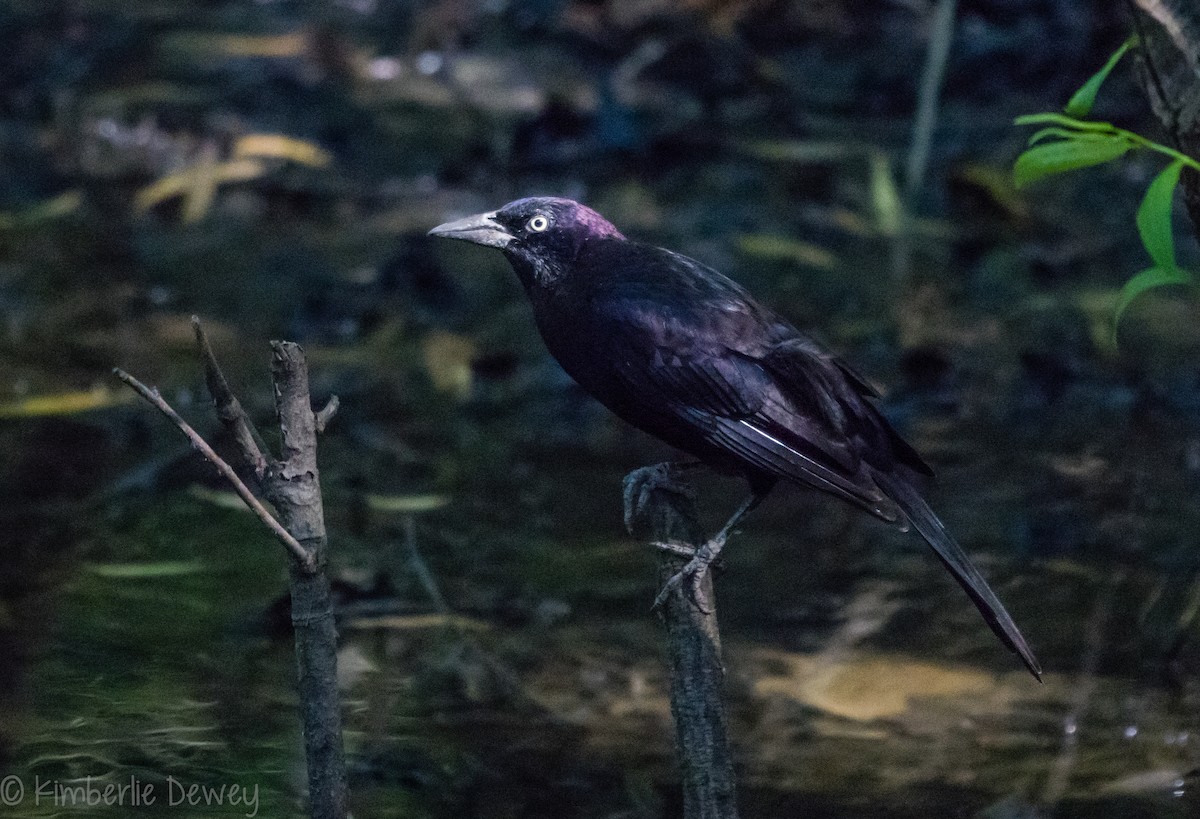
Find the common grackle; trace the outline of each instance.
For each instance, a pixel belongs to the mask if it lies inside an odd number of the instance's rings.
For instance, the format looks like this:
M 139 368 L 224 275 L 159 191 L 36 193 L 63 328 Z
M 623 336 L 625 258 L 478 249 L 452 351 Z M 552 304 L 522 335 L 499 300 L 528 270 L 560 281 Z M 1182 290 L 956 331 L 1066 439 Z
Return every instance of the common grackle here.
M 624 420 L 722 471 L 743 476 L 751 488 L 750 498 L 665 586 L 658 599 L 685 583 L 699 606 L 699 582 L 736 526 L 782 478 L 835 495 L 900 528 L 914 526 L 969 595 L 997 635 L 1040 680 L 1040 666 L 1011 616 L 920 494 L 919 483 L 933 472 L 872 405 L 874 390 L 843 361 L 821 348 L 727 277 L 681 254 L 628 240 L 597 212 L 566 198 L 526 198 L 494 211 L 437 226 L 429 234 L 503 249 L 531 301 L 537 325 L 551 354 L 585 390 Z

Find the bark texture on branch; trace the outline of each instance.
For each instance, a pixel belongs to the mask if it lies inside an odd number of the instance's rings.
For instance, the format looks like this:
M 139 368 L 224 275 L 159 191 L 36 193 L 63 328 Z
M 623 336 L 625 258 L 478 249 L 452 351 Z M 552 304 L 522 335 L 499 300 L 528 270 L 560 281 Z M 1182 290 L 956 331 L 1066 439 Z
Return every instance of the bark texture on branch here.
M 1194 0 L 1130 0 L 1133 9 L 1134 23 L 1142 45 L 1140 49 L 1143 87 L 1155 113 L 1178 150 L 1194 158 L 1200 158 L 1200 5 Z M 1181 181 L 1187 208 L 1195 229 L 1193 233 L 1200 241 L 1200 174 L 1185 168 Z
M 196 339 L 217 416 L 232 435 L 247 469 L 255 475 L 262 495 L 274 506 L 278 519 L 267 511 L 229 464 L 191 428 L 157 392 L 118 368 L 114 373 L 172 421 L 236 489 L 245 502 L 287 547 L 300 705 L 307 765 L 310 815 L 316 819 L 344 819 L 348 813 L 348 782 L 342 740 L 340 706 L 337 683 L 336 631 L 327 572 L 327 543 L 317 461 L 317 435 L 337 411 L 336 395 L 319 414 L 312 411 L 306 359 L 300 345 L 290 342 L 272 342 L 272 374 L 282 442 L 281 459 L 275 460 L 227 382 L 198 319 L 192 317 Z
M 206 369 L 206 380 L 217 415 L 230 432 L 246 465 L 256 475 L 261 492 L 274 508 L 282 526 L 300 547 L 289 564 L 291 606 L 297 662 L 298 692 L 307 764 L 310 815 L 316 819 L 341 819 L 348 814 L 348 785 L 342 738 L 336 662 L 337 637 L 327 567 L 327 542 L 317 460 L 317 435 L 338 409 L 336 395 L 319 414 L 312 410 L 306 359 L 302 347 L 292 342 L 272 342 L 271 369 L 282 443 L 280 459 L 274 459 L 223 375 L 198 319 L 193 318 L 197 344 Z
M 724 673 L 716 603 L 711 573 L 703 580 L 703 592 L 712 610 L 706 614 L 690 602 L 681 590 L 669 595 L 661 611 L 667 631 L 671 706 L 676 725 L 676 743 L 681 775 L 686 819 L 737 819 L 735 776 L 723 692 Z M 693 549 L 705 543 L 692 491 L 675 476 L 668 465 L 662 464 L 634 471 L 626 479 L 627 505 L 636 494 L 635 508 L 627 510 L 627 518 L 654 543 L 689 544 Z M 665 583 L 686 564 L 688 557 L 662 550 L 658 566 L 659 584 Z
M 348 790 L 342 740 L 341 719 L 336 674 L 336 631 L 327 572 L 327 541 L 316 456 L 318 421 L 311 405 L 307 366 L 302 348 L 293 342 L 272 342 L 272 374 L 282 442 L 280 460 L 268 464 L 262 490 L 279 514 L 282 524 L 309 550 L 315 571 L 293 562 L 289 571 L 299 690 L 308 773 L 310 809 L 312 817 L 345 817 L 348 809 Z

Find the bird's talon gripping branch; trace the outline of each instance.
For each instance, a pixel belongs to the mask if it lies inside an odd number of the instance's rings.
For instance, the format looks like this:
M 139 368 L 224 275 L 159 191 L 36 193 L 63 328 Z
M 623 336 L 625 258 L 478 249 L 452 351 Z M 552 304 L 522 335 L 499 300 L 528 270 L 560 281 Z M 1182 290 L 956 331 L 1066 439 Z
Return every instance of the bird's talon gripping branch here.
M 709 603 L 703 588 L 703 581 L 710 568 L 706 567 L 692 575 L 689 599 L 692 604 L 702 615 L 709 616 L 713 613 L 713 609 Z
M 681 544 L 655 543 L 656 547 L 681 556 L 690 556 L 689 562 L 666 581 L 656 597 L 652 608 L 653 612 L 661 610 L 672 592 L 682 589 L 687 582 L 687 595 L 689 602 L 703 614 L 708 615 L 712 613 L 712 609 L 708 602 L 703 583 L 714 563 L 719 562 L 718 555 L 725 542 L 720 539 L 713 539 L 694 550 Z
M 690 603 L 705 616 L 711 614 L 711 608 L 708 604 L 702 585 L 704 579 L 708 572 L 708 566 L 702 564 L 693 566 L 693 561 L 671 577 L 663 586 L 658 593 L 652 606 L 652 611 L 661 611 L 672 593 L 682 590 L 685 583 L 687 583 L 686 595 Z
M 689 544 L 676 541 L 661 541 L 650 544 L 655 548 L 661 551 L 683 558 L 692 559 L 698 550 L 693 546 Z
M 689 468 L 691 464 L 676 464 L 669 461 L 637 469 L 629 473 L 623 480 L 624 523 L 627 531 L 633 535 L 635 521 L 644 514 L 651 502 L 654 491 L 662 491 L 679 494 L 688 499 L 692 499 L 692 490 L 685 484 L 678 481 L 674 473 L 681 468 Z
M 651 609 L 654 612 L 662 611 L 669 596 L 681 587 L 686 577 L 686 568 L 671 576 L 664 584 L 656 596 Z

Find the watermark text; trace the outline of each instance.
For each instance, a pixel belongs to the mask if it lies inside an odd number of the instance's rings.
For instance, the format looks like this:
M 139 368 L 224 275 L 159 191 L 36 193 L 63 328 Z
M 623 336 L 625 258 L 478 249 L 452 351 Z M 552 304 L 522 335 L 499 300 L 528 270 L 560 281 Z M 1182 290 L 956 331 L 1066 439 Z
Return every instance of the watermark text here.
M 248 817 L 257 817 L 259 809 L 259 785 L 235 782 L 217 783 L 191 783 L 169 776 L 165 780 L 145 781 L 133 776 L 121 782 L 87 777 L 82 779 L 58 780 L 34 776 L 30 779 L 10 774 L 0 780 L 0 805 L 9 807 L 25 804 L 63 809 L 93 809 L 103 807 L 151 807 L 155 806 L 207 808 L 217 810 L 224 808 Z

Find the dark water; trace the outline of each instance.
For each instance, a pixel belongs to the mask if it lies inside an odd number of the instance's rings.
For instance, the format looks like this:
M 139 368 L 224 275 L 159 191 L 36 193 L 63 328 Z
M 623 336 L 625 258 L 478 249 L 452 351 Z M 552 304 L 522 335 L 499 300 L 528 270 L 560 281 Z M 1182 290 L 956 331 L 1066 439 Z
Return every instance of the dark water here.
M 924 45 L 924 18 L 901 3 L 870 16 L 853 4 L 532 4 L 39 2 L 1 6 L 0 391 L 4 539 L 0 599 L 0 815 L 293 815 L 302 811 L 304 779 L 279 549 L 165 422 L 110 383 L 114 363 L 153 384 L 220 447 L 191 344 L 190 314 L 200 314 L 243 400 L 268 430 L 267 339 L 293 337 L 307 347 L 317 401 L 337 392 L 344 407 L 322 443 L 321 463 L 340 605 L 346 733 L 355 816 L 652 817 L 680 814 L 650 552 L 621 531 L 620 476 L 670 455 L 591 404 L 545 356 L 512 273 L 496 254 L 425 239 L 429 226 L 530 193 L 583 198 L 631 235 L 680 250 L 726 271 L 846 355 L 886 391 L 883 409 L 940 473 L 933 504 L 993 581 L 1047 668 L 1045 686 L 1023 672 L 920 543 L 814 494 L 780 489 L 733 542 L 718 587 L 744 816 L 1195 816 L 1198 808 L 1199 408 L 1195 303 L 1180 294 L 1149 298 L 1130 312 L 1115 350 L 1108 322 L 1118 286 L 1143 264 L 1132 217 L 1155 164 L 1136 160 L 1015 194 L 1004 180 L 1025 136 L 1008 124 L 1014 114 L 1057 107 L 1124 36 L 1122 19 L 1092 3 L 961 4 L 931 171 L 905 240 L 890 231 L 886 175 L 903 165 Z M 290 142 L 249 170 L 233 153 L 245 134 L 287 135 L 329 153 L 323 166 Z M 1133 79 L 1116 75 L 1103 100 L 1114 119 L 1152 129 Z M 698 489 L 713 526 L 741 499 L 736 482 L 704 477 Z M 85 804 L 106 786 L 128 786 L 120 806 Z M 1179 221 L 1180 257 L 1195 261 L 1189 224 Z M 138 211 L 156 179 L 166 199 Z

